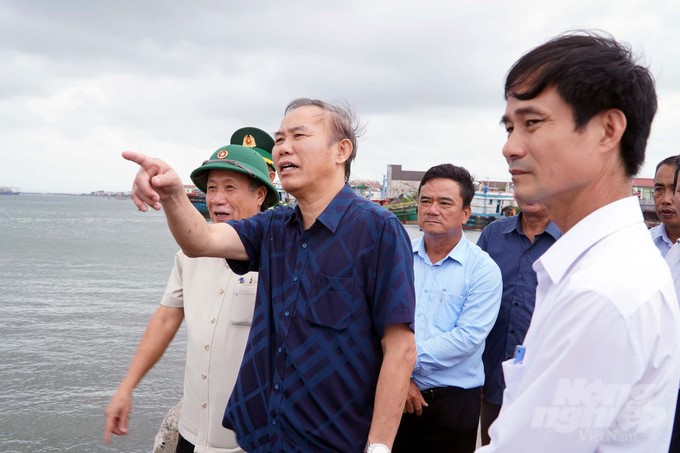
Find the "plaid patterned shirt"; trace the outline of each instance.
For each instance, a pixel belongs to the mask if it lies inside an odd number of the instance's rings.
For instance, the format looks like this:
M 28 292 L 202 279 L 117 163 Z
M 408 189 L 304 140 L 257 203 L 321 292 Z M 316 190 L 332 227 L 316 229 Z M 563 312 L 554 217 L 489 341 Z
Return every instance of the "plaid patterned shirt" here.
M 238 232 L 250 258 L 249 262 L 228 261 L 235 273 L 259 270 L 257 298 L 251 331 L 237 382 L 225 412 L 224 426 L 235 431 L 241 448 L 256 452 L 331 451 L 347 452 L 362 451 L 370 428 L 376 385 L 382 361 L 381 338 L 387 325 L 401 323 L 413 325 L 415 304 L 412 251 L 408 235 L 395 216 L 373 203 L 356 196 L 349 186 L 345 186 L 308 230 L 304 230 L 299 210 L 281 207 L 238 222 L 229 222 Z

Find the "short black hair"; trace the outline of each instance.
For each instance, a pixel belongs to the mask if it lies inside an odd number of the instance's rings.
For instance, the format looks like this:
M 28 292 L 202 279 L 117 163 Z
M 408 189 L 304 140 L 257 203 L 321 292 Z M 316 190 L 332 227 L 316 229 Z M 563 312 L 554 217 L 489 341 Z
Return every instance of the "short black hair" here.
M 656 165 L 654 176 L 655 178 L 661 166 L 667 165 L 674 166 L 676 165 L 676 160 L 678 156 L 673 155 L 668 157 L 664 159 Z
M 680 155 L 674 157 L 674 174 L 673 191 L 675 192 L 677 184 L 678 176 L 678 174 L 680 170 Z
M 469 172 L 464 168 L 448 163 L 434 166 L 427 170 L 420 183 L 418 190 L 419 195 L 422 186 L 432 179 L 441 178 L 451 179 L 459 184 L 460 190 L 460 195 L 463 201 L 463 207 L 468 207 L 470 205 L 475 193 L 474 184 L 474 179 Z
M 546 88 L 553 86 L 573 111 L 577 131 L 582 130 L 595 115 L 610 109 L 618 109 L 624 113 L 627 123 L 621 142 L 621 157 L 628 177 L 637 174 L 644 160 L 647 141 L 651 130 L 651 124 L 657 110 L 657 101 L 654 79 L 648 69 L 636 63 L 629 46 L 617 42 L 611 35 L 589 31 L 579 31 L 559 35 L 524 55 L 512 66 L 506 78 L 504 95 L 522 100 L 532 99 L 541 94 Z

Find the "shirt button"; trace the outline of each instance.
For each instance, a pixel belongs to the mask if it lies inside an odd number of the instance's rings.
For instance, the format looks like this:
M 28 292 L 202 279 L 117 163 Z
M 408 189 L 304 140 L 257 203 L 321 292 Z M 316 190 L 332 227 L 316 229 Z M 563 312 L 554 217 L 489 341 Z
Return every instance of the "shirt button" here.
M 305 249 L 309 246 L 308 245 L 307 243 L 302 243 L 302 248 Z
M 200 406 L 205 409 L 207 407 L 207 403 L 204 403 Z
M 518 306 L 519 304 L 516 302 L 513 303 L 514 306 Z
M 225 291 L 223 290 L 225 289 L 220 289 L 219 292 L 220 295 L 223 295 Z
M 285 317 L 289 317 L 290 313 L 289 311 L 285 311 L 284 314 Z
M 202 379 L 205 379 L 203 380 L 207 379 L 207 375 L 206 374 L 203 374 L 201 375 Z
M 298 277 L 296 276 L 294 276 L 293 279 L 294 282 L 297 282 L 298 281 Z
M 280 387 L 280 386 L 278 383 L 274 385 L 274 387 L 277 391 Z
M 208 344 L 207 343 L 204 347 L 205 350 L 208 351 L 210 350 L 210 345 Z
M 271 424 L 275 426 L 277 424 L 276 420 L 272 420 L 271 423 Z
M 513 329 L 509 332 L 512 334 L 516 333 L 515 332 L 515 330 Z
M 280 354 L 283 350 L 283 347 L 281 346 L 280 345 L 277 349 L 277 350 Z
M 212 323 L 210 324 L 214 324 L 216 322 L 216 318 L 212 318 L 210 322 Z

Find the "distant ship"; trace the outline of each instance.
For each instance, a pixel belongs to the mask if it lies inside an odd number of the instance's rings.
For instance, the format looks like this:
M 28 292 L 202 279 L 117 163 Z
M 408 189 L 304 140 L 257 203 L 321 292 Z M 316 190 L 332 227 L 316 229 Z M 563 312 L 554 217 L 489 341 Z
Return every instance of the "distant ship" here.
M 12 187 L 0 187 L 0 195 L 19 195 L 20 193 L 18 190 Z

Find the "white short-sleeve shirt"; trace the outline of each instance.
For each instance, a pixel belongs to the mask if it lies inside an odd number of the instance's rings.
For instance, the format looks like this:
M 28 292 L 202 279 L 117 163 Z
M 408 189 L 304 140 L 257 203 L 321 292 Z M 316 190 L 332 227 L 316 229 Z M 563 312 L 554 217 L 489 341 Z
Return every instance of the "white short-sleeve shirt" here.
M 169 307 L 183 308 L 187 327 L 187 346 L 183 401 L 179 424 L 179 430 L 182 436 L 194 445 L 196 452 L 215 453 L 242 452 L 236 441 L 234 433 L 222 426 L 222 419 L 228 399 L 231 394 L 241 363 L 253 316 L 258 274 L 253 272 L 240 276 L 232 272 L 223 258 L 188 258 L 181 251 L 176 254 L 174 267 L 161 303 Z

